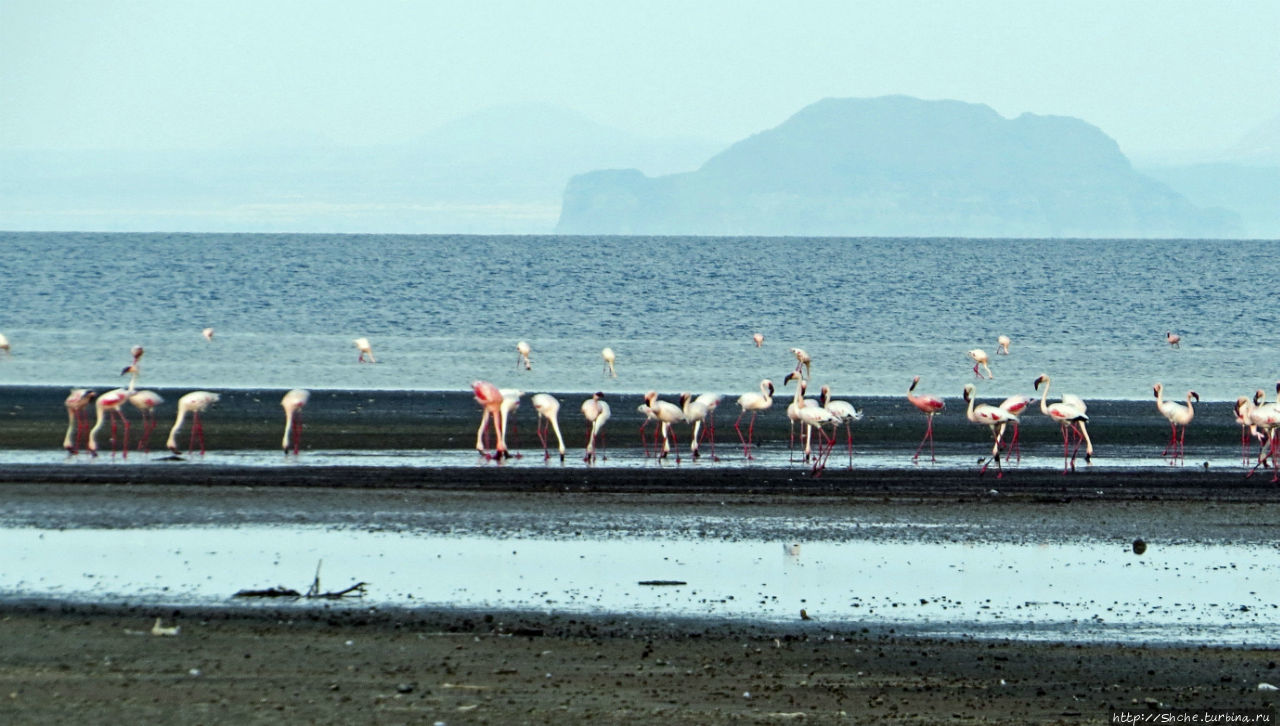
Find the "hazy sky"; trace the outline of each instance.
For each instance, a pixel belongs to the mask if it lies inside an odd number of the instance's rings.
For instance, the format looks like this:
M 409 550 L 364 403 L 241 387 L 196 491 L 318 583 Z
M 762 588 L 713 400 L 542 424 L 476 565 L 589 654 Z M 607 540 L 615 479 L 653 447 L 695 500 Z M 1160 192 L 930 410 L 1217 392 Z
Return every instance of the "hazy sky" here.
M 506 103 L 545 102 L 577 110 L 599 122 L 651 136 L 691 135 L 729 142 L 776 125 L 804 106 L 824 97 L 863 97 L 897 93 L 987 103 L 1007 117 L 1027 112 L 1078 116 L 1100 127 L 1131 153 L 1225 147 L 1280 111 L 1280 6 L 1276 0 L 1039 0 L 917 2 L 686 0 L 671 2 L 559 2 L 555 0 L 406 2 L 297 0 L 122 1 L 0 0 L 0 148 L 145 148 L 210 147 L 268 138 L 319 138 L 347 145 L 403 141 L 471 111 Z

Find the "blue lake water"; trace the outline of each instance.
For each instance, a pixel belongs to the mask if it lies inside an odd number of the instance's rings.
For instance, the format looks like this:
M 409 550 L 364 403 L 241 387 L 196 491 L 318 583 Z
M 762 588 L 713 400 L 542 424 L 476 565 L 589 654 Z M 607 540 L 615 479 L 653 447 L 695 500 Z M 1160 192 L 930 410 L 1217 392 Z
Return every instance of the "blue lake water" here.
M 916 374 L 925 390 L 955 397 L 973 377 L 965 350 L 979 346 L 991 354 L 995 380 L 981 384 L 981 396 L 1029 392 L 1035 375 L 1050 372 L 1056 389 L 1089 398 L 1146 399 L 1157 379 L 1179 398 L 1192 387 L 1208 400 L 1231 400 L 1277 381 L 1280 316 L 1268 292 L 1279 267 L 1276 241 L 858 239 L 126 234 L 0 232 L 0 267 L 7 272 L 0 329 L 12 342 L 12 355 L 0 358 L 0 383 L 105 387 L 118 385 L 131 345 L 146 346 L 142 385 L 211 388 L 290 387 L 369 389 L 465 389 L 476 377 L 530 391 L 711 391 L 737 396 L 770 376 L 777 384 L 795 362 L 786 349 L 801 346 L 814 357 L 813 379 L 845 397 L 901 394 Z M 354 337 L 370 337 L 378 365 L 357 365 Z M 523 338 L 533 346 L 533 370 L 517 372 L 515 343 Z M 607 344 L 617 352 L 618 378 L 604 378 L 599 350 Z M 1013 338 L 1012 356 L 994 356 L 999 334 Z M 1183 334 L 1181 350 L 1164 343 L 1166 329 Z M 199 335 L 206 326 L 217 330 L 211 344 Z M 751 344 L 754 331 L 767 336 L 761 349 Z

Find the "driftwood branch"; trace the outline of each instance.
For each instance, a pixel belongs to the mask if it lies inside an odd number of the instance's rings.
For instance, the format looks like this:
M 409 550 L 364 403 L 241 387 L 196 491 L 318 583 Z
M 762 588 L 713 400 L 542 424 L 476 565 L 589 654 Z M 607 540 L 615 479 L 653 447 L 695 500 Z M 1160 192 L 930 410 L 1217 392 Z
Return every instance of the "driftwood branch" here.
M 272 588 L 256 590 L 241 590 L 235 593 L 234 597 L 251 597 L 274 598 L 280 597 L 318 599 L 338 599 L 346 597 L 362 597 L 366 595 L 368 582 L 358 582 L 342 590 L 326 592 L 321 590 L 320 581 L 320 569 L 323 561 L 319 561 L 313 581 L 305 594 L 300 593 L 296 590 L 279 586 Z

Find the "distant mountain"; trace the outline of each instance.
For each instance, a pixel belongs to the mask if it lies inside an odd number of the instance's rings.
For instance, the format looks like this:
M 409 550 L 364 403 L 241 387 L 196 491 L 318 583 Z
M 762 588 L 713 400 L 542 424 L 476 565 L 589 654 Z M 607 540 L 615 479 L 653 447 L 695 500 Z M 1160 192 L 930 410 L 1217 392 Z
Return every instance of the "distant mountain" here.
M 658 175 L 693 169 L 723 147 L 722 143 L 693 138 L 644 138 L 596 123 L 573 111 L 545 105 L 492 107 L 446 124 L 404 144 L 364 147 L 339 146 L 307 132 L 278 133 L 245 140 L 238 148 L 173 151 L 0 151 L 0 229 L 57 230 L 548 233 L 557 221 L 563 188 L 574 174 L 600 167 L 630 166 Z
M 1164 185 L 1135 171 L 1114 141 L 1095 127 L 1073 118 L 1026 114 L 1009 121 L 983 105 L 892 96 L 868 99 L 826 99 L 805 108 L 778 127 L 737 142 L 693 172 L 651 177 L 633 169 L 601 170 L 574 177 L 567 186 L 557 231 L 563 233 L 754 235 L 1118 237 L 1227 236 L 1238 232 L 1238 218 L 1227 210 L 1198 208 Z

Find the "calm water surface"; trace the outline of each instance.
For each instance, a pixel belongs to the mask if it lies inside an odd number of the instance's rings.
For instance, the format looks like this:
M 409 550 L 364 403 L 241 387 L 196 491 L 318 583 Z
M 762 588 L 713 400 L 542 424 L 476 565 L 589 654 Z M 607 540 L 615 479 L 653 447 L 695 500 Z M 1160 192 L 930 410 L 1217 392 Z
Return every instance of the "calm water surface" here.
M 992 358 L 996 379 L 982 386 L 994 396 L 1027 391 L 1038 372 L 1050 372 L 1057 387 L 1091 398 L 1147 398 L 1156 379 L 1179 393 L 1193 387 L 1206 399 L 1229 400 L 1280 378 L 1280 313 L 1267 300 L 1264 283 L 1280 271 L 1275 241 L 980 240 L 244 235 L 0 233 L 0 268 L 11 271 L 0 328 L 13 342 L 13 355 L 0 361 L 0 382 L 114 387 L 132 344 L 147 346 L 142 385 L 212 388 L 295 387 L 370 389 L 465 389 L 477 377 L 530 391 L 713 391 L 734 395 L 754 389 L 762 377 L 780 378 L 795 364 L 786 348 L 799 345 L 814 356 L 814 378 L 844 396 L 901 394 L 913 374 L 923 375 L 927 389 L 953 395 L 973 377 L 964 351 L 979 346 L 994 354 L 999 333 L 1013 337 L 1013 356 Z M 380 363 L 357 366 L 353 337 L 369 336 Z M 522 338 L 533 346 L 534 370 L 517 373 L 515 343 Z M 603 378 L 599 350 L 607 345 L 617 350 L 619 378 Z M 1185 337 L 1180 351 L 1163 343 L 1171 328 Z M 767 337 L 760 350 L 749 339 L 757 330 Z M 218 331 L 210 344 L 199 335 L 209 325 Z

